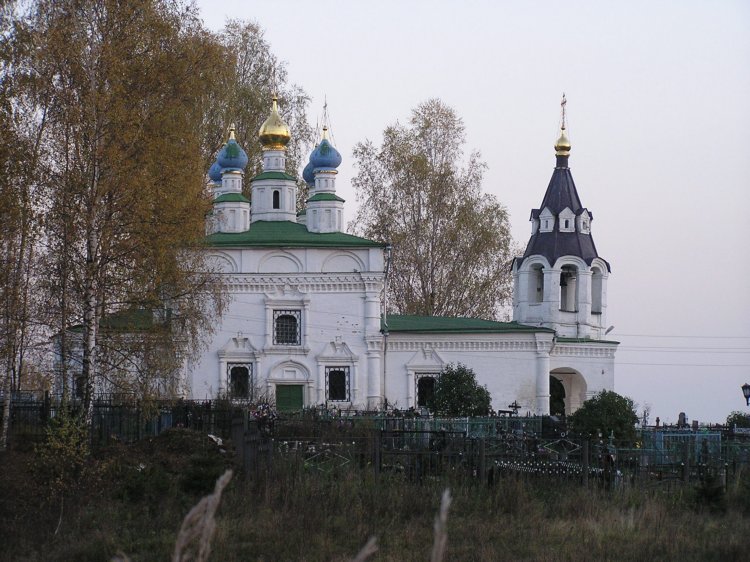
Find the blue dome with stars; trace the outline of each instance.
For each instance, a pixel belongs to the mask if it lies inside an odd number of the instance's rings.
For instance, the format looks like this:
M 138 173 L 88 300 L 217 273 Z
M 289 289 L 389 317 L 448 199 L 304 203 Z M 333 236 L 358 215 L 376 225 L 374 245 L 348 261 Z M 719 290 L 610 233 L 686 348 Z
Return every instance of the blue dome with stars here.
M 342 163 L 342 158 L 340 154 L 330 142 L 328 138 L 327 128 L 323 128 L 323 138 L 317 147 L 313 151 L 310 157 L 310 162 L 315 170 L 322 169 L 335 169 Z
M 209 169 L 208 174 L 210 180 L 215 183 L 220 183 L 222 179 L 222 168 L 218 161 L 218 160 L 213 163 Z

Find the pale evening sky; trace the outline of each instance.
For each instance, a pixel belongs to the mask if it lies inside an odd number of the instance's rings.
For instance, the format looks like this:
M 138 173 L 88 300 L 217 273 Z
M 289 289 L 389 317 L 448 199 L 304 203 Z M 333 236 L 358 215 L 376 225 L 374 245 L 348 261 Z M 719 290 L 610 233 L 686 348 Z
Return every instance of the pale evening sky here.
M 489 166 L 482 189 L 496 195 L 509 209 L 514 239 L 524 247 L 530 234 L 529 211 L 539 206 L 553 170 L 561 93 L 566 92 L 571 150 L 570 165 L 583 205 L 593 212 L 592 233 L 600 255 L 611 263 L 607 322 L 616 327 L 608 337 L 622 342 L 616 360 L 615 391 L 633 398 L 640 407 L 651 405 L 651 419 L 675 422 L 681 410 L 691 419 L 709 422 L 723 421 L 731 410 L 747 410 L 739 387 L 750 380 L 750 165 L 750 3 L 744 1 L 510 2 L 490 1 L 299 1 L 198 0 L 205 25 L 218 31 L 229 17 L 260 23 L 275 55 L 286 64 L 290 81 L 303 87 L 313 100 L 308 112 L 314 125 L 326 96 L 335 144 L 344 158 L 337 181 L 337 192 L 346 199 L 346 221 L 355 217 L 356 195 L 349 183 L 354 172 L 351 152 L 354 144 L 367 138 L 379 143 L 386 124 L 407 120 L 411 109 L 428 98 L 438 97 L 458 111 L 466 126 L 467 150 L 478 149 Z

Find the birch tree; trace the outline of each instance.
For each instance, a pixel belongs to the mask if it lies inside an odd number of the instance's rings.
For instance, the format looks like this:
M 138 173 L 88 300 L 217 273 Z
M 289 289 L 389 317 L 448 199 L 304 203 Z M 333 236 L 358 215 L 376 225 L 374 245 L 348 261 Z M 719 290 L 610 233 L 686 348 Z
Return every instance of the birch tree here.
M 50 164 L 42 180 L 47 194 L 45 253 L 49 268 L 48 287 L 57 304 L 59 333 L 65 335 L 70 324 L 80 323 L 82 376 L 85 387 L 83 410 L 90 421 L 93 392 L 103 376 L 100 367 L 105 338 L 99 331 L 103 319 L 121 311 L 146 310 L 168 323 L 159 342 L 172 345 L 179 337 L 184 353 L 195 353 L 223 306 L 223 294 L 197 247 L 204 233 L 204 218 L 211 205 L 205 193 L 204 171 L 207 167 L 202 148 L 205 118 L 225 58 L 220 44 L 203 30 L 193 8 L 165 0 L 74 0 L 38 2 L 30 18 L 36 42 L 31 63 L 39 77 L 38 100 L 47 104 L 48 122 L 43 144 Z
M 486 167 L 477 151 L 464 158 L 465 130 L 461 119 L 454 110 L 438 99 L 430 99 L 413 109 L 408 125 L 395 123 L 384 130 L 382 143 L 379 147 L 367 139 L 355 146 L 354 155 L 358 171 L 352 182 L 357 191 L 359 206 L 357 217 L 350 225 L 350 230 L 359 235 L 393 244 L 388 302 L 390 311 L 398 314 L 465 316 L 493 319 L 499 316 L 511 295 L 510 263 L 513 253 L 507 210 L 494 196 L 482 193 L 481 184 Z
M 26 370 L 25 361 L 34 326 L 32 320 L 35 313 L 31 291 L 36 245 L 39 233 L 39 215 L 34 204 L 36 196 L 34 176 L 39 160 L 39 139 L 44 128 L 45 118 L 43 109 L 38 111 L 23 92 L 28 85 L 24 61 L 30 48 L 30 35 L 27 28 L 17 19 L 17 4 L 10 2 L 0 6 L 0 296 L 0 356 L 2 375 L 0 383 L 3 399 L 3 412 L 0 434 L 0 450 L 6 447 L 12 393 L 20 388 L 22 375 Z M 36 113 L 36 119 L 29 118 L 32 113 Z

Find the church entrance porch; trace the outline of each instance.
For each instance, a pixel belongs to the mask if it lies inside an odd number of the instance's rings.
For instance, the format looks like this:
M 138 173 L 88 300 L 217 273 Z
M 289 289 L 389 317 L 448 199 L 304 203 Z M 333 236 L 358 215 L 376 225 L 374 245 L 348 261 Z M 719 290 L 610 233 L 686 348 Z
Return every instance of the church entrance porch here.
M 565 415 L 566 406 L 565 403 L 565 399 L 566 395 L 564 386 L 560 380 L 557 377 L 550 375 L 550 408 L 549 413 L 554 416 Z
M 550 370 L 550 414 L 557 414 L 562 413 L 569 415 L 576 411 L 582 405 L 586 398 L 587 385 L 584 377 L 574 369 L 564 367 Z M 560 411 L 564 406 L 564 411 Z

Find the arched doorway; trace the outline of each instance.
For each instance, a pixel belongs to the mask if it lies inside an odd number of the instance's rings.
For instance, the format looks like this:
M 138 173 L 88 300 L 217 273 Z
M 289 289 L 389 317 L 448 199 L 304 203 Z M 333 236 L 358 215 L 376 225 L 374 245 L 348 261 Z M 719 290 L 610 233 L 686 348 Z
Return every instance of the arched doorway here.
M 303 364 L 288 360 L 280 363 L 271 368 L 269 376 L 266 382 L 269 395 L 274 396 L 276 406 L 279 411 L 297 411 L 310 404 L 313 399 L 313 383 L 308 370 Z
M 560 416 L 561 415 L 565 416 L 566 410 L 565 397 L 566 395 L 564 386 L 561 380 L 556 377 L 551 375 L 550 378 L 550 415 Z
M 584 377 L 577 370 L 570 368 L 565 367 L 553 369 L 550 373 L 550 413 L 554 415 L 556 406 L 553 400 L 556 396 L 560 397 L 559 390 L 557 396 L 554 389 L 556 385 L 555 380 L 562 388 L 562 398 L 564 405 L 563 411 L 565 415 L 569 415 L 576 411 L 582 405 L 586 398 L 587 385 Z

